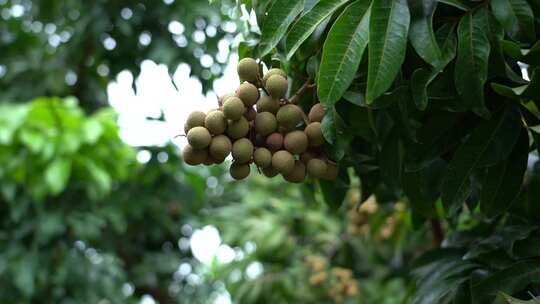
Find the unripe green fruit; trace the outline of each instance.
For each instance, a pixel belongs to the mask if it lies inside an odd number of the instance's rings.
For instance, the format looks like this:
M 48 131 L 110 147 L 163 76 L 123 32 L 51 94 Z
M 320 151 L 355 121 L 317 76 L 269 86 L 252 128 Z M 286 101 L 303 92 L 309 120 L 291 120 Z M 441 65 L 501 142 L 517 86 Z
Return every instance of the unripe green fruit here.
M 295 128 L 299 124 L 303 117 L 301 109 L 297 106 L 292 104 L 287 104 L 289 105 L 282 106 L 277 113 L 276 117 L 278 122 L 279 126 L 289 130 Z
M 259 73 L 259 66 L 256 61 L 252 58 L 247 57 L 240 60 L 237 67 L 237 71 L 240 78 L 242 80 L 253 82 L 257 80 Z
M 256 86 L 248 82 L 243 82 L 239 87 L 236 92 L 236 96 L 241 99 L 245 106 L 248 107 L 255 105 L 259 97 L 259 92 Z
M 254 154 L 253 158 L 256 165 L 262 168 L 265 168 L 271 165 L 272 161 L 272 156 L 271 151 L 265 148 L 257 148 L 254 153 Z
M 300 155 L 300 159 L 303 163 L 307 165 L 308 161 L 316 157 L 316 154 L 311 151 L 306 151 Z
M 229 171 L 231 176 L 236 180 L 241 180 L 249 176 L 250 172 L 250 168 L 249 164 L 247 164 L 233 163 L 230 168 Z
M 195 149 L 202 149 L 207 147 L 210 143 L 212 138 L 209 132 L 206 128 L 199 126 L 198 126 L 189 130 L 187 136 L 188 141 L 191 146 Z
M 190 145 L 186 145 L 182 151 L 182 155 L 184 162 L 188 164 L 193 166 L 202 164 L 207 160 L 208 156 L 208 151 L 205 149 L 195 149 L 191 146 Z
M 337 165 L 331 163 L 327 163 L 327 167 L 326 172 L 321 178 L 332 181 L 336 179 L 339 173 L 339 169 L 337 166 Z
M 312 176 L 318 178 L 323 177 L 326 173 L 327 167 L 326 162 L 320 159 L 314 158 L 309 161 L 307 165 L 307 172 Z
M 305 164 L 298 160 L 297 160 L 292 171 L 290 173 L 283 176 L 285 180 L 286 180 L 293 183 L 298 183 L 302 182 L 305 178 L 306 174 L 306 168 Z
M 273 152 L 277 151 L 281 149 L 283 145 L 283 135 L 279 133 L 273 133 L 269 135 L 266 140 L 266 146 Z
M 284 175 L 288 174 L 289 173 L 294 169 L 295 161 L 293 155 L 287 151 L 283 150 L 280 150 L 273 154 L 272 159 L 272 167 L 273 167 L 279 172 Z
M 245 120 L 251 121 L 255 120 L 256 115 L 257 113 L 253 107 L 248 107 L 246 110 L 246 111 L 243 116 L 247 119 Z
M 271 178 L 276 176 L 280 173 L 274 168 L 275 167 L 269 166 L 265 168 L 262 168 L 262 172 L 266 177 Z
M 263 80 L 263 85 L 265 85 L 269 77 L 273 75 L 279 75 L 287 79 L 287 74 L 282 70 L 278 68 L 272 68 L 264 75 Z
M 262 112 L 269 112 L 273 114 L 276 114 L 280 108 L 280 105 L 278 100 L 273 98 L 269 96 L 261 96 L 257 102 L 256 107 L 257 105 L 257 112 L 261 113 Z
M 226 129 L 227 125 L 227 121 L 222 111 L 218 110 L 214 110 L 210 112 L 206 115 L 205 122 L 205 126 L 211 134 L 216 135 L 222 134 Z
M 213 138 L 210 144 L 209 149 L 210 155 L 216 160 L 224 160 L 229 154 L 232 150 L 232 144 L 230 140 L 227 136 L 223 135 L 218 135 Z
M 308 146 L 308 138 L 304 132 L 300 131 L 293 131 L 291 132 L 286 134 L 285 138 L 284 139 L 284 146 L 286 150 L 293 154 L 300 154 L 306 151 L 306 150 Z
M 276 130 L 277 128 L 277 122 L 276 117 L 271 113 L 267 112 L 257 113 L 255 120 L 255 129 L 256 133 L 261 135 L 262 136 L 266 136 L 270 134 Z
M 200 111 L 196 111 L 191 113 L 190 113 L 186 121 L 184 128 L 185 133 L 186 133 L 191 129 L 197 126 L 204 126 L 206 114 Z
M 307 136 L 309 143 L 309 145 L 314 147 L 321 146 L 325 141 L 323 136 L 321 127 L 321 123 L 317 122 L 312 122 L 306 127 L 304 131 Z
M 246 163 L 250 161 L 253 154 L 253 150 L 254 148 L 252 143 L 246 138 L 241 138 L 234 142 L 232 149 L 232 155 L 234 159 L 237 163 Z
M 220 107 L 220 109 L 223 105 L 223 104 L 227 98 L 236 96 L 236 95 L 232 93 L 229 93 L 225 94 L 218 98 L 218 103 Z
M 317 103 L 311 108 L 309 113 L 308 116 L 310 122 L 322 122 L 325 112 L 325 110 L 322 104 L 321 103 Z
M 287 92 L 288 88 L 288 84 L 287 79 L 280 75 L 271 75 L 267 80 L 265 84 L 266 92 L 267 90 L 268 94 L 274 98 L 279 99 L 283 98 Z
M 230 97 L 225 100 L 225 101 L 222 108 L 224 114 L 227 119 L 233 120 L 237 120 L 241 118 L 245 111 L 245 107 L 242 101 L 242 100 L 237 97 Z
M 244 137 L 248 134 L 249 130 L 249 124 L 247 120 L 243 117 L 240 117 L 242 118 L 236 121 L 228 121 L 227 134 L 231 139 L 236 139 Z

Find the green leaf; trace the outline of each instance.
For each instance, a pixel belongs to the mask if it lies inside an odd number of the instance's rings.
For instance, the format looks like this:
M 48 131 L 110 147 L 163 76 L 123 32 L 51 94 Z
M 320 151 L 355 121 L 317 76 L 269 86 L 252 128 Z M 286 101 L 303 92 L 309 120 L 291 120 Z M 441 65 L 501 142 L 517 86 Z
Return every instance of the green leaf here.
M 504 28 L 506 32 L 512 39 L 525 42 L 531 42 L 535 41 L 535 29 L 533 12 L 526 0 L 492 0 L 490 2 L 493 13 L 495 17 Z
M 446 163 L 442 160 L 438 160 L 433 162 L 428 166 L 418 171 L 404 173 L 403 181 L 403 189 L 409 200 L 411 205 L 412 212 L 423 216 L 427 218 L 435 216 L 435 203 L 440 195 L 440 188 L 443 175 L 446 168 Z
M 498 292 L 503 292 L 511 294 L 524 290 L 531 283 L 540 283 L 540 261 L 522 261 L 502 270 L 496 272 L 490 275 L 486 278 L 472 285 L 473 299 L 474 303 L 491 303 L 490 300 L 495 297 Z
M 505 212 L 520 192 L 527 164 L 529 147 L 528 133 L 526 129 L 522 129 L 519 140 L 511 154 L 510 157 L 487 169 L 485 179 L 482 184 L 482 190 L 480 204 L 482 212 L 489 217 L 494 217 Z
M 34 253 L 26 253 L 21 256 L 12 264 L 13 274 L 13 281 L 15 285 L 22 293 L 24 295 L 29 298 L 34 294 L 35 288 L 35 284 L 36 276 L 38 268 L 38 256 Z
M 285 34 L 289 26 L 294 20 L 297 15 L 300 14 L 304 6 L 304 0 L 275 0 L 268 9 L 263 23 L 261 29 L 261 39 L 259 45 L 259 56 L 262 57 L 269 53 L 277 44 Z
M 317 82 L 317 91 L 320 101 L 328 106 L 333 105 L 345 92 L 353 80 L 368 42 L 369 14 L 370 16 L 369 3 L 366 1 L 357 1 L 347 7 L 334 23 L 330 30 L 324 44 Z
M 471 8 L 462 2 L 463 1 L 457 0 L 438 0 L 438 2 L 446 4 L 462 10 L 465 11 L 467 11 Z
M 54 195 L 58 194 L 64 190 L 68 182 L 71 171 L 71 161 L 67 159 L 63 159 L 59 158 L 52 162 L 47 168 L 44 175 L 46 182 L 49 188 L 51 193 Z
M 498 295 L 501 298 L 509 304 L 536 304 L 540 303 L 539 301 L 535 299 L 529 300 L 522 300 L 512 297 L 509 295 L 503 292 L 499 292 Z
M 286 38 L 286 57 L 288 61 L 300 46 L 318 26 L 321 23 L 341 6 L 349 0 L 321 0 L 310 10 L 296 21 L 292 26 Z
M 410 16 L 406 0 L 374 0 L 372 4 L 370 21 L 369 22 L 369 54 L 368 73 L 366 98 L 368 104 L 372 103 L 375 99 L 384 93 L 391 85 L 400 70 L 405 57 Z
M 442 58 L 442 54 L 434 34 L 433 27 L 433 16 L 437 6 L 437 0 L 415 0 L 413 1 L 409 1 L 409 7 L 411 15 L 411 20 L 409 32 L 409 38 L 414 49 L 423 60 L 433 66 L 438 66 Z
M 345 198 L 350 186 L 350 182 L 349 177 L 346 170 L 340 170 L 340 173 L 336 181 L 330 181 L 320 180 L 318 181 L 325 201 L 329 206 L 335 209 L 339 208 L 342 204 Z
M 491 83 L 491 86 L 495 92 L 496 92 L 500 95 L 518 100 L 524 98 L 537 99 L 540 93 L 540 67 L 537 67 L 532 71 L 530 80 L 528 84 L 515 87 L 511 87 L 506 85 L 495 83 Z
M 512 149 L 517 139 L 520 128 L 519 114 L 514 109 L 505 109 L 500 115 L 482 123 L 477 127 L 467 139 L 458 149 L 455 153 L 449 165 L 443 182 L 442 191 L 442 200 L 445 208 L 450 216 L 463 204 L 470 194 L 470 179 L 475 169 L 506 158 Z
M 490 115 L 485 106 L 484 97 L 484 85 L 487 79 L 488 65 L 488 61 L 490 50 L 489 40 L 484 32 L 480 22 L 471 14 L 467 14 L 461 18 L 458 28 L 458 45 L 457 58 L 455 66 L 454 78 L 457 91 L 464 102 L 477 114 L 486 117 Z

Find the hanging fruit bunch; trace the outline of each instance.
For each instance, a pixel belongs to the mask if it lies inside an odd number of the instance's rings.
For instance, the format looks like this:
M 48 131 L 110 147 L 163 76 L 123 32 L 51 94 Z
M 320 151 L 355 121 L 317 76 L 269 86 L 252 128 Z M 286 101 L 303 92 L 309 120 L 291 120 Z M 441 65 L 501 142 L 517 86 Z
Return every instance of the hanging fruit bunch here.
M 298 183 L 302 182 L 308 173 L 312 177 L 330 180 L 335 180 L 338 174 L 338 166 L 326 157 L 323 147 L 325 142 L 321 128 L 321 122 L 326 110 L 320 103 L 313 105 L 307 115 L 296 103 L 296 98 L 287 99 L 288 84 L 287 75 L 282 69 L 272 68 L 261 79 L 259 65 L 253 58 L 243 58 L 238 64 L 237 71 L 242 82 L 234 94 L 227 94 L 218 98 L 219 108 L 206 113 L 198 111 L 190 113 L 184 128 L 189 144 L 183 149 L 183 160 L 190 165 L 203 165 L 221 164 L 231 152 L 233 161 L 230 167 L 230 175 L 235 179 L 240 180 L 246 178 L 251 172 L 251 164 L 255 164 L 259 172 L 268 177 L 273 177 L 280 174 L 289 182 Z

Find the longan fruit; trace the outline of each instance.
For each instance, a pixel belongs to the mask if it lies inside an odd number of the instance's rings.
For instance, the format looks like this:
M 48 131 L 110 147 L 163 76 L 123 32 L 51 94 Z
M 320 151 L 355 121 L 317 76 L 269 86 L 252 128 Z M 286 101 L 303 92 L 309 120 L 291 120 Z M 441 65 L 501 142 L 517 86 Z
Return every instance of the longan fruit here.
M 275 168 L 270 165 L 271 166 L 265 167 L 267 168 L 262 168 L 262 170 L 261 170 L 263 174 L 264 175 L 269 178 L 271 178 L 277 176 L 279 173 Z
M 320 122 L 313 122 L 309 124 L 305 128 L 304 132 L 306 135 L 308 139 L 309 143 L 309 145 L 315 147 L 323 145 L 325 141 L 322 133 L 321 124 Z
M 306 166 L 309 161 L 310 160 L 316 157 L 316 154 L 314 152 L 310 151 L 306 151 L 300 155 L 300 159 Z
M 227 98 L 236 96 L 236 95 L 232 93 L 228 93 L 223 95 L 218 98 L 218 102 L 220 109 L 223 105 L 223 104 Z
M 188 131 L 193 128 L 199 126 L 204 126 L 205 124 L 206 113 L 199 111 L 193 111 L 195 112 L 190 113 L 186 121 L 184 128 L 186 135 Z
M 339 169 L 337 165 L 330 162 L 328 162 L 325 174 L 321 177 L 323 179 L 332 181 L 336 179 L 337 178 L 339 173 Z
M 205 126 L 211 134 L 216 135 L 223 134 L 226 129 L 227 125 L 227 121 L 222 111 L 218 110 L 213 110 L 206 115 L 205 122 Z
M 312 176 L 318 178 L 323 177 L 326 173 L 327 167 L 326 162 L 320 159 L 314 158 L 308 162 L 307 167 L 307 172 Z
M 249 164 L 244 164 L 238 163 L 234 162 L 236 163 L 231 164 L 229 171 L 230 175 L 236 180 L 241 180 L 246 178 L 250 173 L 250 168 Z
M 227 136 L 223 135 L 218 135 L 213 138 L 209 146 L 209 152 L 212 157 L 216 160 L 223 160 L 231 153 L 232 149 L 232 144 L 230 140 Z
M 182 152 L 182 156 L 185 163 L 192 166 L 203 164 L 207 159 L 208 157 L 208 151 L 205 149 L 195 149 L 191 146 L 190 145 L 186 145 L 183 150 Z
M 234 143 L 232 147 L 232 155 L 234 160 L 238 163 L 246 163 L 250 161 L 252 157 L 254 147 L 250 140 L 246 138 L 241 138 L 234 142 Z
M 284 146 L 286 150 L 293 154 L 300 154 L 306 151 L 306 150 L 308 146 L 308 138 L 304 132 L 300 131 L 293 131 L 291 132 L 286 134 L 284 140 Z
M 282 70 L 278 68 L 272 68 L 265 74 L 262 81 L 264 86 L 269 77 L 273 75 L 279 75 L 287 79 L 287 74 Z
M 283 145 L 283 141 L 284 139 L 282 134 L 277 132 L 269 135 L 266 139 L 266 146 L 273 152 L 277 151 L 281 149 Z
M 276 118 L 272 113 L 268 112 L 257 113 L 255 120 L 255 129 L 256 133 L 261 135 L 262 136 L 266 136 L 270 134 L 276 130 L 277 128 L 277 122 Z
M 268 94 L 274 98 L 279 99 L 283 98 L 286 94 L 288 89 L 288 84 L 287 79 L 280 75 L 271 75 L 267 80 L 265 84 L 266 92 L 267 90 Z
M 256 61 L 252 58 L 247 57 L 242 59 L 241 59 L 238 64 L 237 69 L 238 74 L 241 80 L 253 82 L 256 81 L 259 75 L 259 66 Z
M 263 148 L 257 148 L 255 151 L 253 156 L 255 164 L 261 168 L 265 168 L 271 165 L 272 161 L 272 154 L 269 149 Z
M 316 103 L 318 104 L 313 105 L 308 115 L 308 118 L 310 122 L 322 122 L 323 116 L 324 118 L 325 111 L 324 106 L 320 103 Z
M 289 173 L 285 175 L 283 175 L 284 179 L 292 183 L 298 183 L 302 182 L 305 178 L 306 174 L 306 168 L 305 164 L 298 160 L 296 160 L 295 163 L 293 170 Z
M 283 174 L 287 174 L 291 172 L 294 168 L 295 162 L 293 155 L 289 152 L 284 150 L 280 150 L 280 151 L 275 152 L 272 157 L 272 167 L 274 167 L 279 173 Z
M 241 99 L 245 106 L 248 107 L 255 105 L 259 97 L 259 92 L 256 86 L 248 82 L 243 82 L 239 87 L 236 92 L 236 96 Z
M 224 114 L 227 119 L 233 120 L 237 120 L 241 118 L 245 111 L 246 110 L 244 104 L 240 98 L 236 97 L 230 97 L 225 100 L 225 101 L 222 108 Z
M 273 98 L 269 96 L 261 96 L 257 102 L 256 107 L 257 105 L 257 112 L 261 113 L 262 112 L 269 112 L 273 114 L 276 114 L 280 108 L 280 105 L 278 100 Z
M 248 134 L 249 130 L 249 124 L 247 120 L 243 117 L 242 116 L 239 120 L 233 121 L 232 120 L 228 121 L 227 134 L 231 139 L 238 139 L 244 137 Z
M 198 126 L 189 130 L 187 136 L 188 141 L 191 146 L 195 149 L 201 149 L 205 148 L 209 145 L 212 138 L 209 131 L 204 127 Z
M 288 104 L 281 107 L 278 111 L 276 116 L 279 126 L 289 130 L 294 128 L 302 121 L 303 115 L 302 110 L 296 105 Z
M 244 118 L 245 118 L 249 121 L 254 121 L 257 113 L 253 107 L 248 107 L 245 112 L 244 114 Z

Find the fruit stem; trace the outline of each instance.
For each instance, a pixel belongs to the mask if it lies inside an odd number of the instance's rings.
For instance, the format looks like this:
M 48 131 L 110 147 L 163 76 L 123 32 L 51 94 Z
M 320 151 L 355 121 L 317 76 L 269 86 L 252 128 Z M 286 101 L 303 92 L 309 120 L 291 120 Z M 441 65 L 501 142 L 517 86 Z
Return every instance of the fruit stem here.
M 315 87 L 316 85 L 313 83 L 311 78 L 308 78 L 306 81 L 289 100 L 290 103 L 296 104 L 303 95 L 307 89 L 311 89 Z

